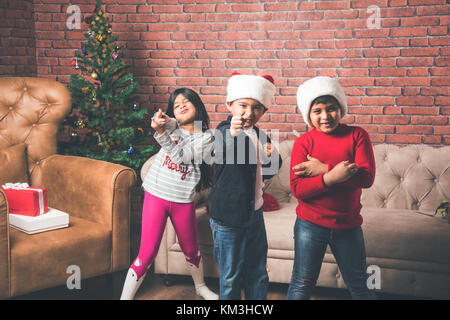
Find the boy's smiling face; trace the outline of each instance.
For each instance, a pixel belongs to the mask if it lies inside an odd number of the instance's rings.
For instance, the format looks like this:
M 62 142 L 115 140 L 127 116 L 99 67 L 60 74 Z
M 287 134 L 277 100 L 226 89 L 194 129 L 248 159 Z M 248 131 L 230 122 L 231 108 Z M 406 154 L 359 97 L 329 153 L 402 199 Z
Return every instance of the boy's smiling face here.
M 227 102 L 227 104 L 231 110 L 232 116 L 236 116 L 240 115 L 244 120 L 244 125 L 243 123 L 244 128 L 249 128 L 256 124 L 259 120 L 264 114 L 268 109 L 258 101 L 254 99 L 250 98 L 241 98 L 243 99 L 238 99 L 231 102 Z
M 340 122 L 341 118 L 341 110 L 340 106 L 336 103 L 332 102 L 326 103 L 317 103 L 312 106 L 309 114 L 310 120 L 313 126 L 318 130 L 324 133 L 330 133 L 334 131 L 338 126 Z

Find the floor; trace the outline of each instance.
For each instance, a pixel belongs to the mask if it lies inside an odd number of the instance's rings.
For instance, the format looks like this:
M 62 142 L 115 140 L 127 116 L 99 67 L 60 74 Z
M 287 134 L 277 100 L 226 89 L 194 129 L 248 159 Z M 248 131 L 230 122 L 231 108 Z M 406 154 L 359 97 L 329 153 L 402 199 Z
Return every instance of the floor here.
M 89 279 L 81 283 L 81 290 L 68 290 L 66 286 L 56 287 L 25 295 L 13 298 L 12 300 L 114 300 L 119 299 L 126 272 L 116 273 L 114 278 L 110 275 Z M 136 295 L 136 300 L 202 300 L 202 298 L 196 295 L 191 277 L 185 276 L 177 276 L 163 277 L 159 275 L 149 274 L 145 279 L 141 287 Z M 350 296 L 347 290 L 342 289 L 324 288 L 316 287 L 310 300 L 350 300 Z M 269 289 L 267 300 L 285 300 L 288 288 L 288 284 L 271 283 Z M 378 298 L 384 300 L 413 300 L 418 298 L 376 293 Z M 217 293 L 218 291 L 218 279 L 207 278 L 206 282 L 210 289 Z M 166 285 L 166 279 L 170 279 L 170 286 Z

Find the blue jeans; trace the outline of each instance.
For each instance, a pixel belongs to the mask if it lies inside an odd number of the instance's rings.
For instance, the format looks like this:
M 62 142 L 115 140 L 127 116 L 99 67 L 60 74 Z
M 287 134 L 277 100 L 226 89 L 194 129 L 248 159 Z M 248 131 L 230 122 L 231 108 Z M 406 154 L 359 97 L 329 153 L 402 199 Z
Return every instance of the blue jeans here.
M 295 249 L 295 256 L 291 282 L 288 290 L 287 299 L 294 300 L 309 299 L 311 292 L 315 285 L 320 272 L 321 266 L 328 243 L 333 253 L 346 285 L 350 292 L 353 299 L 376 299 L 374 292 L 369 290 L 367 286 L 366 258 L 363 233 L 361 227 L 351 229 L 337 230 L 326 228 L 297 218 L 294 229 Z
M 220 300 L 241 300 L 241 290 L 243 287 L 246 300 L 265 300 L 267 296 L 268 286 L 268 276 L 266 267 L 268 246 L 265 226 L 262 211 L 261 209 L 256 211 L 251 215 L 250 222 L 247 227 L 230 227 L 222 224 L 214 219 L 210 219 L 210 223 L 213 235 L 214 243 L 214 257 L 220 268 Z

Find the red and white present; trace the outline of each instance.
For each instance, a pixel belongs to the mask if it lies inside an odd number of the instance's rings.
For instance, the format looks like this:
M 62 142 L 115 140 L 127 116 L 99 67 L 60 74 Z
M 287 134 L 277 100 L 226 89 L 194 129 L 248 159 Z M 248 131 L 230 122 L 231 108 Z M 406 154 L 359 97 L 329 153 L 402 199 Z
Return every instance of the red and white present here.
M 9 207 L 9 213 L 14 214 L 30 216 L 38 216 L 48 212 L 47 197 L 47 192 L 45 188 L 38 188 L 30 187 L 25 183 L 8 183 L 4 185 L 2 189 L 6 196 L 8 201 Z

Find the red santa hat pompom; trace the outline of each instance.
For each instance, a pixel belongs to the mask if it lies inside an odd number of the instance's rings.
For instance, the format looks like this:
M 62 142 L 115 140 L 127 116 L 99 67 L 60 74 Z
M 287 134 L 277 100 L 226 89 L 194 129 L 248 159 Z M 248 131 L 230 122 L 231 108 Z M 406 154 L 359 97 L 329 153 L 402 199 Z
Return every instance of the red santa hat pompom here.
M 336 98 L 340 105 L 341 109 L 341 117 L 344 117 L 347 113 L 347 100 L 346 96 L 342 87 L 339 83 L 337 79 L 325 76 L 319 76 L 306 81 L 301 85 L 300 85 L 297 91 L 297 101 L 298 107 L 301 113 L 306 124 L 312 125 L 309 120 L 309 115 L 311 104 L 313 100 L 321 96 L 330 95 Z
M 251 98 L 256 100 L 267 108 L 269 108 L 271 104 L 271 101 L 275 93 L 275 87 L 273 78 L 269 75 L 260 76 L 250 75 L 245 75 L 235 72 L 233 72 L 231 76 L 228 80 L 226 102 L 232 102 L 238 99 L 247 98 Z

